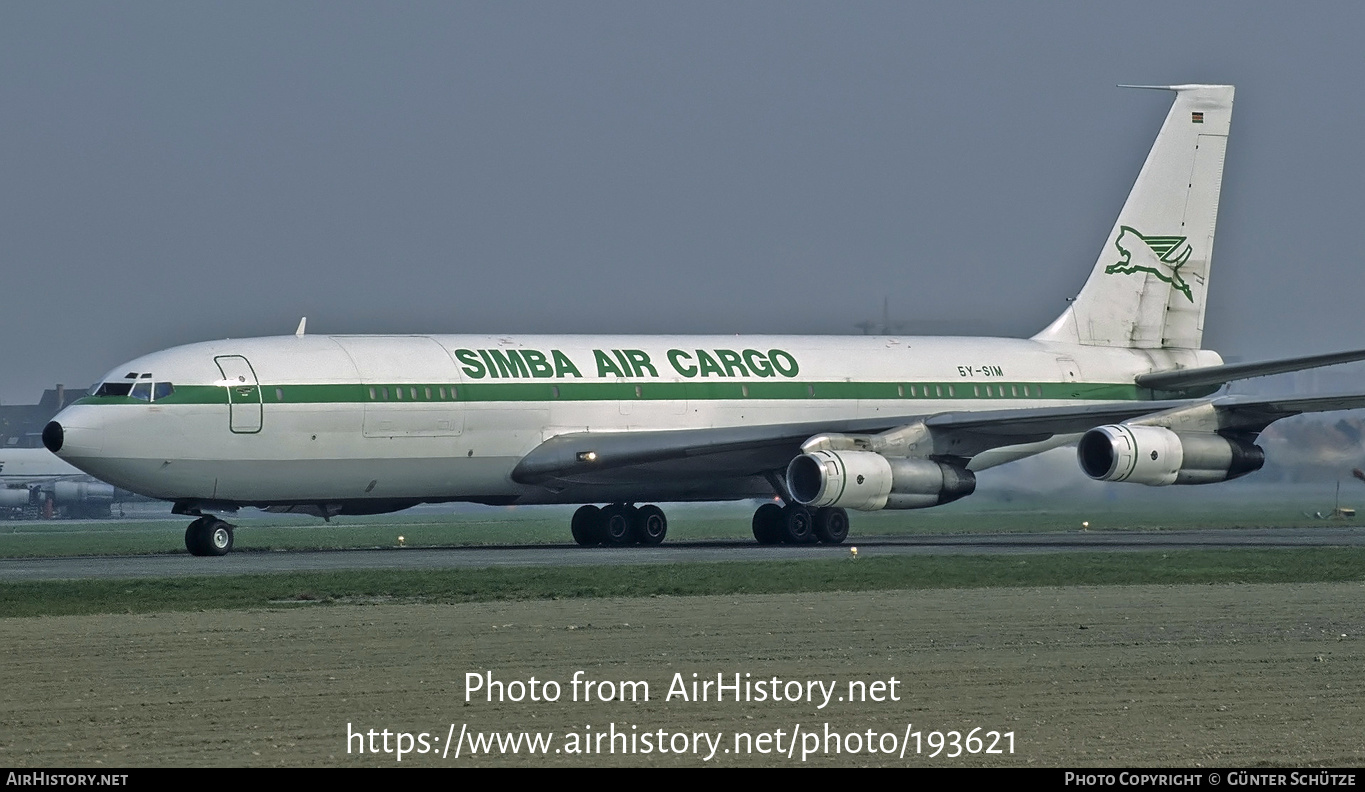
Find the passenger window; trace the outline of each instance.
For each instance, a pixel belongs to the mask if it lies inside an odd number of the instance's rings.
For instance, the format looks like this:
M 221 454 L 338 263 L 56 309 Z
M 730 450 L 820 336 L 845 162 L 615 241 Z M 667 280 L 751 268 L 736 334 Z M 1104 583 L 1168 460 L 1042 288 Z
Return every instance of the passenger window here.
M 432 391 L 430 387 L 425 387 L 424 392 L 426 400 L 432 400 Z
M 275 394 L 278 402 L 282 402 L 284 399 L 284 394 L 282 388 L 275 388 Z
M 148 381 L 140 381 L 133 386 L 129 395 L 132 398 L 144 401 L 151 401 L 152 382 Z
M 157 382 L 153 387 L 153 401 L 160 400 L 170 396 L 174 391 L 173 384 L 168 382 Z

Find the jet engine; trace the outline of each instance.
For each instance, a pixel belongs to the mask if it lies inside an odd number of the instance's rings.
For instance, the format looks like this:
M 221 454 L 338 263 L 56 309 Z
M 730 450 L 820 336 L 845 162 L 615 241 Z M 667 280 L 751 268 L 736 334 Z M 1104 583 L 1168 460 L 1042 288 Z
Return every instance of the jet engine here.
M 1093 479 L 1105 481 L 1127 481 L 1154 486 L 1215 483 L 1236 478 L 1260 469 L 1264 463 L 1264 450 L 1251 442 L 1210 433 L 1178 433 L 1162 427 L 1118 424 L 1097 427 L 1084 433 L 1077 447 L 1079 464 L 1084 472 Z
M 55 502 L 60 505 L 68 505 L 80 503 L 111 503 L 115 497 L 115 488 L 111 485 L 101 482 L 86 482 L 58 481 L 53 486 L 53 491 Z
M 0 488 L 0 507 L 8 507 L 12 508 L 28 506 L 32 499 L 30 489 L 26 488 Z
M 797 456 L 788 466 L 786 480 L 789 492 L 798 503 L 813 507 L 840 507 L 864 510 L 928 508 L 950 502 L 973 493 L 976 485 L 975 475 L 967 469 L 927 459 L 888 457 L 874 452 L 820 450 Z

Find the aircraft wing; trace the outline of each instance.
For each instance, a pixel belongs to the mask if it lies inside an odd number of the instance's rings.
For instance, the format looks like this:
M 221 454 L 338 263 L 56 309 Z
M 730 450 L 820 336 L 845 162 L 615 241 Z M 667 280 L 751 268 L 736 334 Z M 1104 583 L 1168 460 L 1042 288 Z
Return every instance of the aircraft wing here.
M 1365 408 L 1365 394 L 1338 394 L 1300 397 L 1265 398 L 1259 397 L 1231 396 L 1210 400 L 1217 411 L 1218 430 L 1228 432 L 1258 433 L 1274 422 L 1283 418 L 1306 413 L 1338 411 Z
M 569 433 L 551 437 L 524 457 L 511 474 L 518 483 L 553 486 L 557 483 L 600 483 L 643 472 L 658 475 L 752 476 L 782 470 L 801 450 L 802 443 L 817 435 L 851 435 L 865 438 L 902 429 L 917 429 L 923 440 L 916 445 L 917 455 L 964 461 L 989 449 L 1045 441 L 1059 435 L 1079 434 L 1097 426 L 1128 421 L 1190 431 L 1256 434 L 1275 421 L 1303 413 L 1365 408 L 1365 394 L 1289 398 L 1223 397 L 1210 399 L 1126 402 L 1090 405 L 881 417 L 850 420 L 679 430 Z

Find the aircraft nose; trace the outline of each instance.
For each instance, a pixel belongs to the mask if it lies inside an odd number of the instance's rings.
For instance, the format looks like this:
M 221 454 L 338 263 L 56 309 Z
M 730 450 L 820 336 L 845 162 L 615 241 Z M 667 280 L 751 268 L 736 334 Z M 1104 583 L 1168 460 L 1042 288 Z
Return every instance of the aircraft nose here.
M 69 461 L 73 459 L 101 455 L 105 432 L 98 415 L 94 415 L 78 406 L 72 406 L 61 412 L 43 428 L 41 436 L 44 447 L 53 453 Z
M 44 446 L 51 452 L 55 454 L 62 448 L 64 437 L 64 431 L 62 425 L 56 421 L 50 421 L 42 431 L 41 438 Z

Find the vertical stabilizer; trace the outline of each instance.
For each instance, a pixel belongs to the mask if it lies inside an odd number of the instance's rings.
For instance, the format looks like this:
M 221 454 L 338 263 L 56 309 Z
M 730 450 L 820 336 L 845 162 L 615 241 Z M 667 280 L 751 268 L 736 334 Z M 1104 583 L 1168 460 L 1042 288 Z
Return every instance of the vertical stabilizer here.
M 1097 346 L 1156 349 L 1165 348 L 1196 349 L 1201 345 L 1209 273 L 1234 88 L 1228 85 L 1160 86 L 1177 96 L 1141 171 L 1085 285 L 1067 310 L 1034 339 Z

